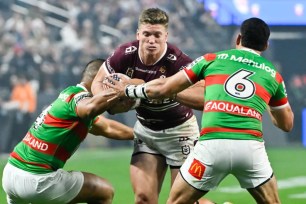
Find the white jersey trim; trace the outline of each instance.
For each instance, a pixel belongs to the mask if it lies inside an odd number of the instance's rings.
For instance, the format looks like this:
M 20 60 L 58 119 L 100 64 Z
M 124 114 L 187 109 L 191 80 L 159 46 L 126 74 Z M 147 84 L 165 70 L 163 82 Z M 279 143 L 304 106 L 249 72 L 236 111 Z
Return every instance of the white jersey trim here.
M 271 109 L 274 110 L 279 110 L 284 108 L 290 105 L 289 104 L 288 101 L 286 104 L 279 106 L 273 106 L 275 107 L 270 106 Z

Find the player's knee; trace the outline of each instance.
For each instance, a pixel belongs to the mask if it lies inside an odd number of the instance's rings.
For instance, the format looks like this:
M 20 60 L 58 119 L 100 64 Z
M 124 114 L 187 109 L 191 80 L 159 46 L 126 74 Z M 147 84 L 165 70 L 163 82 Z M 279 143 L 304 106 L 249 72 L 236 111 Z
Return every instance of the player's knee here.
M 155 200 L 158 198 L 154 198 L 154 197 L 151 193 L 151 195 L 148 193 L 143 192 L 139 192 L 135 194 L 135 204 L 143 204 L 154 203 L 154 199 Z
M 114 191 L 115 193 L 114 187 L 108 182 L 104 180 L 101 180 L 101 182 L 99 184 L 100 187 L 99 188 L 103 195 L 104 200 L 108 201 L 112 201 L 114 196 Z

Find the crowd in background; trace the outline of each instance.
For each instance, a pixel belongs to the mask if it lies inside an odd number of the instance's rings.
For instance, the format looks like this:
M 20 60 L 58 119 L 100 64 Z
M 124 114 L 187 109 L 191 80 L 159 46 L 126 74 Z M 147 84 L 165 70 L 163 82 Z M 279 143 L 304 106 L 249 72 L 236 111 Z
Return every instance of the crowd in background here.
M 78 81 L 83 65 L 91 59 L 98 57 L 106 57 L 121 43 L 134 39 L 137 28 L 137 17 L 143 8 L 158 6 L 166 10 L 170 17 L 170 42 L 176 44 L 188 54 L 197 56 L 202 52 L 216 49 L 216 44 L 212 45 L 209 35 L 216 37 L 217 30 L 221 28 L 209 17 L 209 12 L 205 12 L 203 4 L 195 0 L 183 1 L 162 0 L 158 1 L 144 0 L 139 1 L 133 0 L 122 0 L 114 2 L 110 0 L 99 1 L 95 0 L 86 1 L 76 0 L 69 0 L 57 1 L 53 0 L 39 1 L 11 1 L 2 2 L 0 6 L 0 34 L 1 38 L 0 47 L 0 85 L 2 93 L 12 87 L 11 75 L 24 74 L 30 80 L 38 92 L 51 92 L 72 84 Z M 209 29 L 204 33 L 200 32 L 209 24 Z
M 3 124 L 7 123 L 5 136 L 18 135 L 17 141 L 24 136 L 25 132 L 34 119 L 44 106 L 50 102 L 61 89 L 78 82 L 84 65 L 93 58 L 106 58 L 120 44 L 135 39 L 138 21 L 137 17 L 144 8 L 153 7 L 159 7 L 167 11 L 170 17 L 169 34 L 169 42 L 174 43 L 192 57 L 196 57 L 205 52 L 215 50 L 221 46 L 226 46 L 226 32 L 219 32 L 222 28 L 213 20 L 208 12 L 204 10 L 203 2 L 195 0 L 181 0 L 177 1 L 165 0 L 121 0 L 117 1 L 105 0 L 91 0 L 87 1 L 77 0 L 29 0 L 25 1 L 17 0 L 0 1 L 0 120 L 3 120 Z M 11 139 L 6 141 L 2 136 L 2 144 L 0 148 L 0 152 L 5 148 L 9 149 L 16 142 Z

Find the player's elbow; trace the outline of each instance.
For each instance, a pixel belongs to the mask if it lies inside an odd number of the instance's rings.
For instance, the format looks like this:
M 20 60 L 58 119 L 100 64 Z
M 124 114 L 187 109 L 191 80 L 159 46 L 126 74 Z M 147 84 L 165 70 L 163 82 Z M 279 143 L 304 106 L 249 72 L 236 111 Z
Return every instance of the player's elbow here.
M 102 109 L 100 108 L 96 105 L 92 103 L 89 103 L 86 108 L 86 111 L 84 113 L 84 117 L 89 118 L 93 118 L 102 113 L 105 111 L 106 111 L 106 109 Z

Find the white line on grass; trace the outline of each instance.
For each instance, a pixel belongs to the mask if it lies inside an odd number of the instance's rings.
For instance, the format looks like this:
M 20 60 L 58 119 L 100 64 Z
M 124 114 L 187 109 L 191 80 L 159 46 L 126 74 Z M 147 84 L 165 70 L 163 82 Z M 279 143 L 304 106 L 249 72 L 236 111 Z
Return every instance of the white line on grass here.
M 291 188 L 300 187 L 306 186 L 306 177 L 302 177 L 302 176 L 300 177 L 294 177 L 286 179 L 280 180 L 277 181 L 278 185 L 278 189 L 287 189 Z M 238 193 L 246 191 L 244 190 L 246 189 L 242 189 L 240 186 L 236 185 L 237 186 L 222 187 L 218 188 L 218 191 L 226 193 Z

